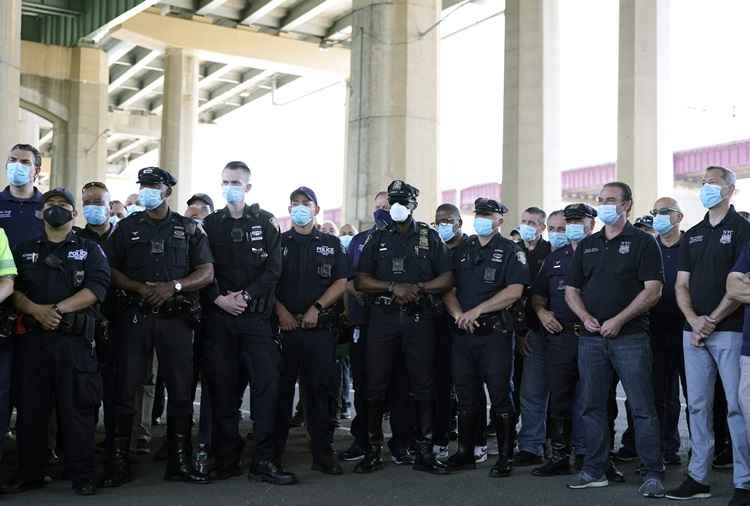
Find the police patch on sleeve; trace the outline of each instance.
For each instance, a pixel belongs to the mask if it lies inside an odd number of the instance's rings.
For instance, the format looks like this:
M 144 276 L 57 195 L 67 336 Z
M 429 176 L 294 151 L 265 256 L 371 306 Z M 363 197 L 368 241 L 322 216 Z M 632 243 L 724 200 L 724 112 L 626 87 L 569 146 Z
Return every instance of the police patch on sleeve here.
M 516 256 L 517 256 L 517 260 L 523 265 L 527 265 L 527 261 L 525 253 L 522 251 L 517 251 Z
M 278 222 L 276 218 L 272 216 L 269 220 L 269 223 L 274 227 L 280 232 L 280 227 Z

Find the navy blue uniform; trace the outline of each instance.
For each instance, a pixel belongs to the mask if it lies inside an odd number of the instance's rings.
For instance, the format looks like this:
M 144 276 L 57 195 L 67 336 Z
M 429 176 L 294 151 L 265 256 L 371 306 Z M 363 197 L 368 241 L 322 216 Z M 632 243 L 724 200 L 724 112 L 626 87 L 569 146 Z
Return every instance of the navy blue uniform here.
M 204 225 L 210 247 L 214 255 L 215 282 L 204 290 L 204 312 L 206 321 L 203 332 L 203 368 L 213 405 L 212 449 L 218 466 L 231 467 L 239 461 L 242 445 L 239 433 L 237 414 L 241 401 L 239 392 L 243 392 L 245 385 L 241 384 L 242 371 L 252 371 L 253 409 L 255 417 L 256 461 L 267 461 L 272 459 L 274 452 L 274 435 L 281 363 L 279 345 L 272 332 L 270 317 L 275 299 L 275 292 L 282 268 L 281 260 L 280 233 L 274 216 L 255 205 L 245 207 L 242 217 L 233 219 L 227 207 L 206 217 Z M 232 316 L 213 303 L 219 295 L 242 291 L 247 294 L 248 307 L 242 315 Z
M 0 225 L 5 231 L 12 250 L 24 241 L 35 239 L 42 235 L 44 228 L 41 212 L 42 208 L 42 195 L 35 186 L 32 197 L 28 199 L 19 199 L 10 194 L 10 190 L 7 186 L 0 194 Z
M 74 330 L 64 330 L 64 325 L 54 331 L 46 331 L 28 315 L 23 315 L 24 327 L 28 330 L 19 338 L 16 357 L 19 372 L 17 390 L 17 435 L 19 454 L 19 479 L 30 482 L 41 480 L 46 463 L 47 433 L 50 413 L 56 402 L 65 448 L 66 472 L 74 482 L 95 479 L 95 413 L 101 401 L 101 382 L 93 340 L 93 326 L 83 324 Z M 99 302 L 103 301 L 110 285 L 110 270 L 104 253 L 99 245 L 71 233 L 62 243 L 52 243 L 45 237 L 18 245 L 15 252 L 15 261 L 18 271 L 15 288 L 34 303 L 46 305 L 59 303 L 83 289 L 89 289 L 97 298 Z M 93 318 L 92 311 L 84 311 L 76 315 L 80 322 Z
M 342 307 L 337 304 L 320 312 L 318 328 L 308 329 L 299 327 L 292 331 L 281 331 L 283 364 L 275 437 L 277 454 L 281 454 L 286 446 L 294 398 L 295 384 L 299 377 L 304 393 L 303 401 L 307 428 L 311 438 L 313 455 L 316 460 L 323 454 L 331 455 L 332 434 L 329 434 L 331 415 L 338 391 L 335 360 L 337 337 L 335 330 Z M 293 229 L 282 234 L 281 242 L 283 265 L 281 278 L 277 288 L 277 299 L 300 323 L 303 316 L 335 281 L 349 278 L 349 269 L 346 254 L 338 237 L 315 230 L 305 236 Z

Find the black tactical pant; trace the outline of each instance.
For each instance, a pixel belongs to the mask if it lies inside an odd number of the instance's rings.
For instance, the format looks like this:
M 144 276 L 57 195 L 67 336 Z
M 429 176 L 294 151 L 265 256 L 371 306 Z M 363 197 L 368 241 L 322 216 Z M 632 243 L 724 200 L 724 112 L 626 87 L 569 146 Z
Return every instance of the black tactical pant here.
M 336 372 L 336 337 L 331 329 L 319 328 L 317 329 L 299 329 L 281 334 L 282 366 L 275 436 L 275 448 L 278 455 L 283 454 L 288 436 L 294 401 L 295 386 L 298 377 L 303 388 L 303 403 L 307 429 L 311 438 L 313 453 L 317 454 L 331 448 L 331 408 L 335 405 L 338 392 Z
M 452 377 L 451 371 L 452 367 L 452 319 L 447 315 L 443 315 L 437 320 L 436 331 L 436 358 L 434 388 L 434 426 L 433 433 L 436 445 L 447 446 L 449 442 L 450 425 L 452 414 L 452 401 L 451 397 Z
M 352 375 L 354 390 L 354 403 L 356 414 L 351 424 L 351 433 L 357 444 L 361 449 L 367 449 L 369 437 L 368 431 L 367 382 L 367 344 L 369 329 L 368 325 L 358 326 L 359 332 L 356 342 L 352 342 L 350 355 Z M 390 388 L 388 392 L 386 404 L 390 411 L 390 416 L 389 420 L 393 436 L 390 445 L 402 450 L 408 449 L 412 443 L 413 437 L 413 411 L 409 396 L 409 378 L 401 356 L 394 369 Z
M 65 462 L 66 474 L 73 481 L 95 479 L 95 415 L 101 401 L 102 385 L 95 351 L 83 337 L 64 335 L 60 333 L 35 330 L 18 337 L 17 343 L 17 403 L 18 417 L 16 422 L 19 465 L 19 479 L 26 481 L 42 480 L 47 460 L 47 439 L 49 420 L 52 408 L 56 406 L 65 449 Z
M 215 457 L 227 460 L 239 459 L 242 443 L 239 433 L 238 414 L 246 384 L 248 373 L 251 378 L 254 426 L 256 446 L 255 461 L 268 461 L 274 457 L 274 437 L 281 365 L 279 344 L 272 332 L 269 318 L 263 315 L 246 313 L 235 318 L 217 307 L 210 307 L 205 311 L 206 319 L 202 337 L 203 371 L 213 407 L 212 430 L 212 450 Z
M 546 334 L 545 362 L 546 382 L 549 388 L 550 400 L 550 416 L 556 418 L 571 418 L 578 379 L 578 338 L 573 332 L 563 332 L 559 334 Z
M 115 340 L 116 358 L 117 393 L 115 402 L 116 434 L 121 437 L 131 437 L 132 419 L 136 412 L 135 407 L 136 390 L 143 384 L 147 366 L 150 367 L 155 347 L 159 364 L 159 368 L 164 378 L 169 393 L 167 411 L 168 417 L 180 419 L 191 418 L 193 413 L 192 398 L 193 374 L 193 332 L 192 324 L 186 316 L 173 316 L 145 315 L 135 306 L 126 309 L 122 317 L 117 319 Z
M 482 336 L 465 333 L 454 330 L 453 339 L 453 376 L 460 409 L 473 410 L 481 409 L 483 398 L 481 394 L 482 384 L 486 383 L 493 411 L 497 413 L 514 413 L 510 387 L 512 375 L 514 354 L 512 333 L 498 332 Z

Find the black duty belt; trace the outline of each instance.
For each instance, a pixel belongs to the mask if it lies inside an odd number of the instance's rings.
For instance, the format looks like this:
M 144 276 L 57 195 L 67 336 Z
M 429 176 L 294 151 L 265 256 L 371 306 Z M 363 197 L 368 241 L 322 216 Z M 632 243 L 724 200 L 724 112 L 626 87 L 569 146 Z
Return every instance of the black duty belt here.
M 478 326 L 474 328 L 472 334 L 478 336 L 485 336 L 497 333 L 512 333 L 501 311 L 480 316 L 476 321 Z M 469 334 L 465 330 L 455 327 L 458 334 L 462 335 Z
M 563 329 L 559 334 L 573 334 L 579 336 L 586 332 L 584 325 L 580 323 L 576 323 L 574 324 L 564 324 Z
M 319 312 L 318 317 L 318 323 L 316 327 L 312 328 L 302 328 L 302 322 L 304 318 L 304 314 L 295 314 L 294 316 L 300 329 L 306 330 L 327 329 L 331 329 L 336 327 L 339 321 L 339 313 L 331 308 L 327 308 Z

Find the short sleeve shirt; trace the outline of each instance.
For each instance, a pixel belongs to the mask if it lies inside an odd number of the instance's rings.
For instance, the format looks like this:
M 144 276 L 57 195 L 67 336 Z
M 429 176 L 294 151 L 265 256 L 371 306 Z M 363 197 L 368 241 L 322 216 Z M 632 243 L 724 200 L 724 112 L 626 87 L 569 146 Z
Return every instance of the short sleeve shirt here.
M 750 273 L 750 244 L 746 244 L 731 271 L 742 274 Z M 750 305 L 745 305 L 744 310 L 743 342 L 742 351 L 742 356 L 750 356 Z
M 613 239 L 606 238 L 604 229 L 582 240 L 577 247 L 567 279 L 567 285 L 581 290 L 583 302 L 589 313 L 601 323 L 615 316 L 631 304 L 643 289 L 646 281 L 655 281 L 664 282 L 663 266 L 660 249 L 652 236 L 634 227 L 628 221 L 622 232 Z M 624 325 L 620 335 L 649 332 L 649 317 L 647 313 L 639 316 Z
M 548 308 L 562 325 L 571 325 L 578 322 L 578 318 L 568 306 L 565 299 L 566 280 L 574 254 L 573 248 L 568 245 L 557 249 L 547 256 L 531 288 L 531 294 L 540 296 L 548 300 Z
M 35 187 L 32 196 L 27 199 L 20 199 L 13 196 L 10 192 L 10 188 L 6 187 L 0 194 L 0 225 L 6 232 L 11 249 L 14 250 L 21 242 L 41 237 L 43 232 L 42 207 L 42 193 Z
M 482 246 L 477 236 L 472 236 L 461 246 L 456 249 L 453 255 L 456 292 L 456 296 L 463 310 L 468 311 L 491 298 L 509 285 L 518 284 L 528 286 L 530 282 L 529 270 L 525 254 L 520 248 L 511 241 L 497 234 L 486 245 Z
M 726 278 L 739 257 L 744 247 L 750 238 L 750 225 L 732 206 L 722 221 L 714 227 L 710 224 L 707 213 L 704 219 L 683 235 L 680 244 L 678 270 L 690 273 L 689 289 L 694 311 L 699 315 L 708 315 L 718 306 L 726 292 Z M 728 331 L 743 332 L 743 317 L 742 308 L 740 308 L 718 324 L 715 331 Z M 687 321 L 684 329 L 691 330 Z

